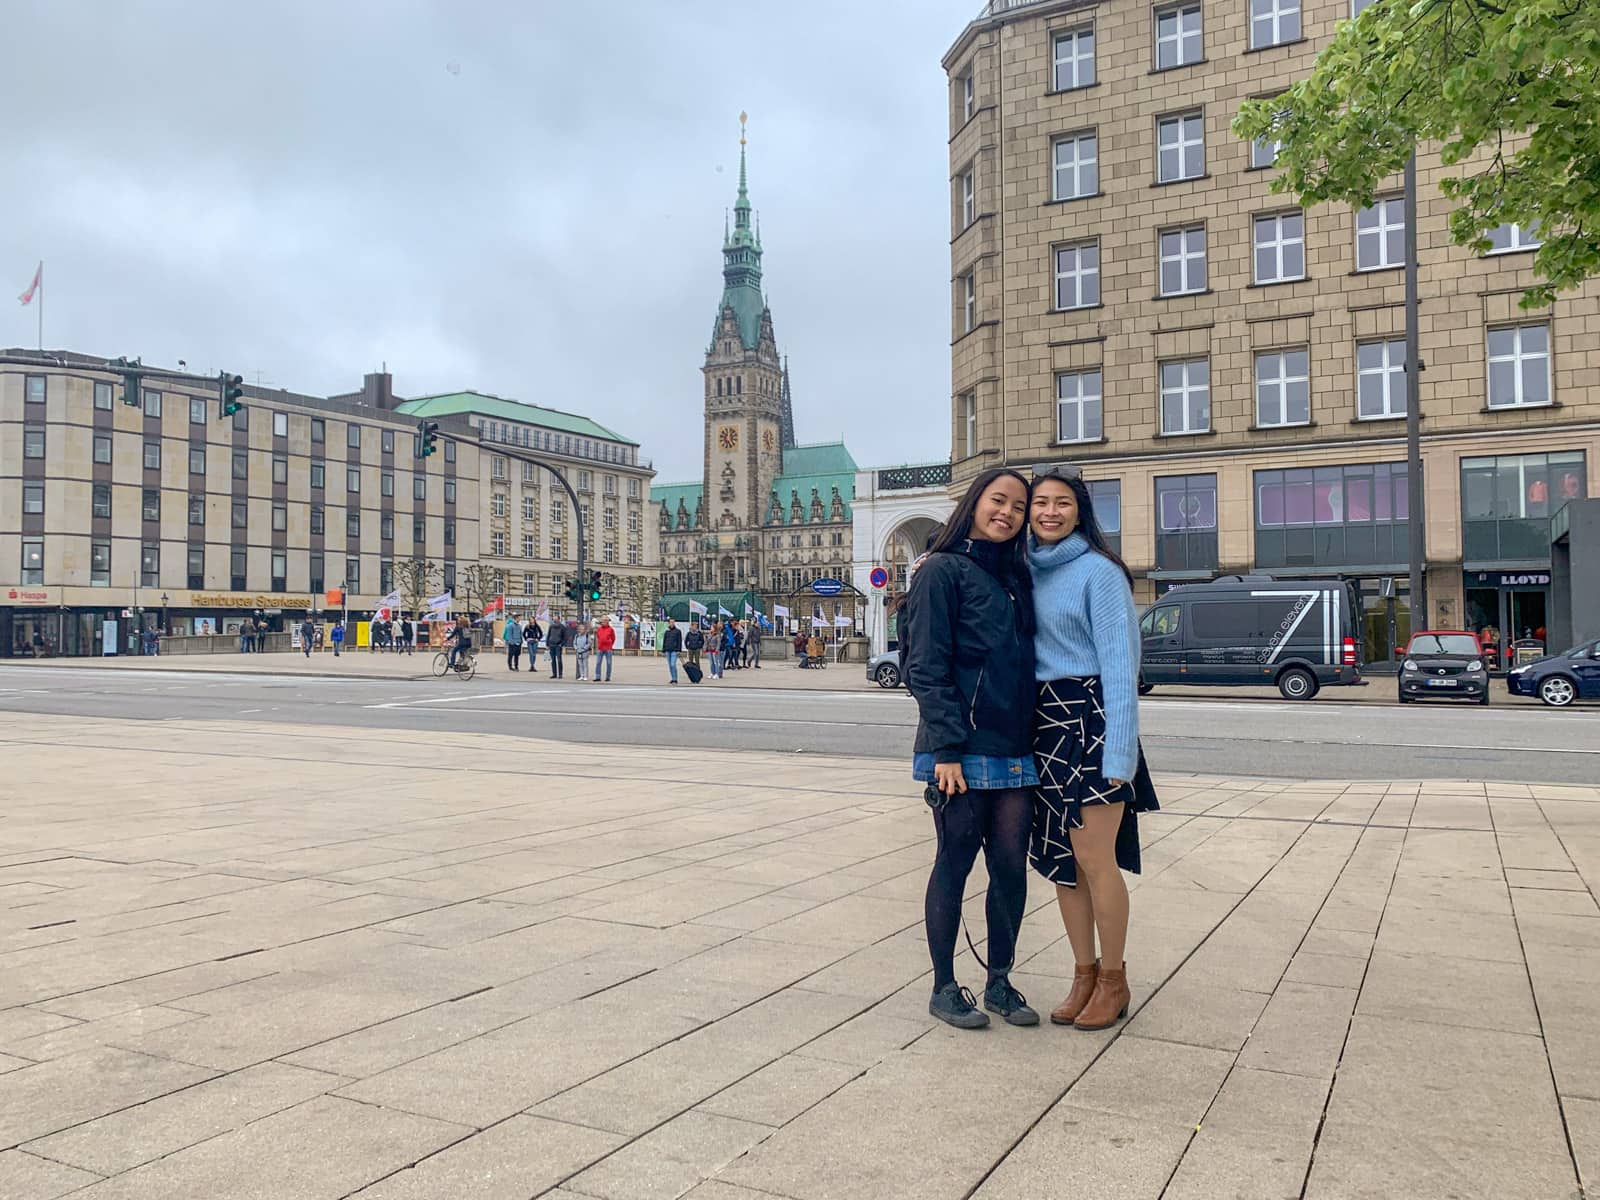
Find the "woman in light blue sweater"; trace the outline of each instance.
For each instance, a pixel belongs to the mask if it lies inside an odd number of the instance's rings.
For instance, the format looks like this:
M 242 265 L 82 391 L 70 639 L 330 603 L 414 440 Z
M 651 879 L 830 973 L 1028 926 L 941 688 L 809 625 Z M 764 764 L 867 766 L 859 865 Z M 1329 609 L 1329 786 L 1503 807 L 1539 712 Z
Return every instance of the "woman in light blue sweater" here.
M 1059 907 L 1075 959 L 1074 983 L 1068 996 L 1050 1016 L 1054 1023 L 1089 1029 L 1105 1029 L 1125 1015 L 1130 998 L 1123 955 L 1130 911 L 1122 870 L 1140 871 L 1136 813 L 1158 807 L 1138 742 L 1138 681 L 1140 636 L 1129 571 L 1101 533 L 1087 488 L 1078 475 L 1058 469 L 1036 476 L 1031 494 L 1029 556 L 1036 614 L 1035 671 L 1038 687 L 1034 749 L 1039 775 L 1031 855 L 1035 868 L 1056 884 Z

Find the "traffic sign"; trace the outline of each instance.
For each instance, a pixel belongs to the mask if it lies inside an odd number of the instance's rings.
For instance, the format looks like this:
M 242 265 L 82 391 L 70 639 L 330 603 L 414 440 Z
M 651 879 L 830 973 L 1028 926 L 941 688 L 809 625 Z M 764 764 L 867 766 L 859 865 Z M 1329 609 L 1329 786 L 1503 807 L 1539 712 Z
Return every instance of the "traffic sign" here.
M 869 578 L 872 587 L 879 589 L 886 587 L 889 579 L 888 571 L 881 566 L 872 568 Z
M 815 594 L 823 596 L 837 596 L 844 590 L 844 585 L 838 580 L 830 578 L 820 578 L 813 581 L 810 586 Z

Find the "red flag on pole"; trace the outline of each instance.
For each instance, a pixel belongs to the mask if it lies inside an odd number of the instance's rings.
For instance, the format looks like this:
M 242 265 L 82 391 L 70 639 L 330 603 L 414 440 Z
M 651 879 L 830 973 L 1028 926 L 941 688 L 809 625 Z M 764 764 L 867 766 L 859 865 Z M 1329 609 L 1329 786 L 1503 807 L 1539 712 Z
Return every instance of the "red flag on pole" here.
M 19 297 L 20 303 L 25 306 L 32 302 L 35 294 L 42 282 L 42 259 L 28 288 Z

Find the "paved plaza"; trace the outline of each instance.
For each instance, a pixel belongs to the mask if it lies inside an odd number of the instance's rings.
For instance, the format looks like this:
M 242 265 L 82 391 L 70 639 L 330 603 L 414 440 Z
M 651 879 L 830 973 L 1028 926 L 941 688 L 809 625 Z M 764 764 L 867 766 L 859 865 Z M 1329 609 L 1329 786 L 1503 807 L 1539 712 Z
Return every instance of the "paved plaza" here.
M 1096 1196 L 1137 1198 L 1574 1197 L 1600 1188 L 1600 788 L 1509 784 L 1298 782 L 1160 774 L 1164 811 L 1143 823 L 1146 871 L 1135 883 L 1130 972 L 1138 1011 L 1119 1029 L 1093 1034 L 1050 1027 L 959 1033 L 929 1019 L 920 899 L 932 850 L 930 821 L 902 762 L 741 752 L 582 746 L 485 734 L 12 714 L 1 732 L 8 769 L 0 815 L 0 1190 L 5 1200 L 586 1198 L 727 1200 Z M 1042 1009 L 1060 1000 L 1072 970 L 1051 894 L 1035 878 L 1015 982 Z M 967 912 L 981 937 L 981 867 Z M 963 953 L 962 981 L 978 987 L 982 971 Z

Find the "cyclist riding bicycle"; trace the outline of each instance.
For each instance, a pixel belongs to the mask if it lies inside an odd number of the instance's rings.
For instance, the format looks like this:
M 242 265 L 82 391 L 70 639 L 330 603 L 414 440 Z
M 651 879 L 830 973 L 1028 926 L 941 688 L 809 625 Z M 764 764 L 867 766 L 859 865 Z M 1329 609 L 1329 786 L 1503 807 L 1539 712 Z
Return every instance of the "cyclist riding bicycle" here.
M 450 669 L 456 669 L 460 655 L 470 656 L 472 649 L 470 624 L 465 616 L 460 616 L 457 620 L 449 635 L 450 646 L 448 662 Z

